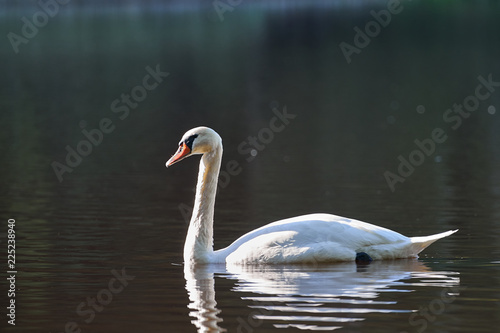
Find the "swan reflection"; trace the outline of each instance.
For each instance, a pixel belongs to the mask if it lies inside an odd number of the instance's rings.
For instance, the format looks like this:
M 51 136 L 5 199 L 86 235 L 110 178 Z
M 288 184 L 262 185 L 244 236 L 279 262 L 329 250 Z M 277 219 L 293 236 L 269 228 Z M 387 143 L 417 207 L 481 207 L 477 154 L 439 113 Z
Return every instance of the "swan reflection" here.
M 198 328 L 198 332 L 225 332 L 226 330 L 218 326 L 217 324 L 223 320 L 217 316 L 221 311 L 216 308 L 214 272 L 217 271 L 216 267 L 206 266 L 193 269 L 189 269 L 186 265 L 184 272 L 188 294 L 190 302 L 187 308 L 191 309 L 190 316 L 197 318 L 191 322 Z M 219 269 L 224 268 L 219 265 Z
M 458 286 L 461 282 L 458 273 L 449 271 L 433 271 L 421 262 L 415 259 L 408 260 L 376 261 L 366 265 L 359 265 L 353 262 L 316 266 L 318 267 L 257 265 L 243 266 L 207 265 L 196 266 L 193 270 L 186 266 L 185 271 L 186 286 L 190 301 L 189 308 L 193 311 L 189 314 L 196 319 L 192 322 L 200 332 L 226 332 L 220 325 L 223 314 L 216 308 L 214 275 L 220 278 L 235 280 L 234 292 L 243 293 L 242 300 L 249 303 L 247 312 L 236 320 L 241 331 L 251 331 L 266 322 L 277 328 L 298 328 L 304 330 L 332 330 L 342 328 L 349 323 L 363 321 L 369 313 L 412 313 L 417 309 L 404 309 L 399 305 L 394 294 L 389 297 L 380 297 L 385 293 L 407 293 L 415 291 L 415 287 L 438 287 L 445 288 Z

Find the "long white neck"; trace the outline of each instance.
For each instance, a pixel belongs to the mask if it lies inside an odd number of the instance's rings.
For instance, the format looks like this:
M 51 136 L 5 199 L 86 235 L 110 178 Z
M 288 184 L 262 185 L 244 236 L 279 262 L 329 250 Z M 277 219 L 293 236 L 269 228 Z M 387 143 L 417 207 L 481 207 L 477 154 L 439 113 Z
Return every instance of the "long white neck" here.
M 210 152 L 203 154 L 200 163 L 193 213 L 191 219 L 184 248 L 184 260 L 186 264 L 208 263 L 213 252 L 213 222 L 216 191 L 222 156 L 222 146 L 219 145 Z

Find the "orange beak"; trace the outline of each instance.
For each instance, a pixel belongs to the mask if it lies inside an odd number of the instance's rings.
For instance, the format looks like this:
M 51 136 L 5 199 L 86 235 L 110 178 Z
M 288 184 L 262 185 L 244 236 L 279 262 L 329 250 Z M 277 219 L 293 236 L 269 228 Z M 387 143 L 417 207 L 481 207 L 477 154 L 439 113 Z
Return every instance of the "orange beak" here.
M 166 167 L 168 167 L 174 164 L 179 161 L 188 156 L 191 152 L 190 148 L 184 143 L 183 144 L 182 142 L 177 151 L 166 163 Z

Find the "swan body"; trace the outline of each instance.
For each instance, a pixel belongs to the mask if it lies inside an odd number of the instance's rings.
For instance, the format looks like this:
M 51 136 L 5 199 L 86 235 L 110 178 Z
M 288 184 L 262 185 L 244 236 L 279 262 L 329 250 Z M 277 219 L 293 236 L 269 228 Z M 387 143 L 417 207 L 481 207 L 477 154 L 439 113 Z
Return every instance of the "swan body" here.
M 435 241 L 459 231 L 454 230 L 423 237 L 407 237 L 394 231 L 365 222 L 329 214 L 310 214 L 282 220 L 271 223 L 247 233 L 239 238 L 226 248 L 213 251 L 213 218 L 217 183 L 222 157 L 222 138 L 213 130 L 206 127 L 197 127 L 186 132 L 179 143 L 179 150 L 165 163 L 168 167 L 191 155 L 202 154 L 200 165 L 193 212 L 184 247 L 184 260 L 187 265 L 215 263 L 238 264 L 289 264 L 315 262 L 355 261 L 357 253 L 366 253 L 373 259 L 392 259 L 417 257 L 420 252 Z

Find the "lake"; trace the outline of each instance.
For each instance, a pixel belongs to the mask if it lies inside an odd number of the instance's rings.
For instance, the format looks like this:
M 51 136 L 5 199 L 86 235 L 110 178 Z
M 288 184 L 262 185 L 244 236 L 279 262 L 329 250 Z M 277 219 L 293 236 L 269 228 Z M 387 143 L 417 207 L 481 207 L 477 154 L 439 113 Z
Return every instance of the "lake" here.
M 5 252 L 1 286 L 3 310 L 15 300 L 15 326 L 10 308 L 2 312 L 1 332 L 299 332 L 308 331 L 377 332 L 497 332 L 500 325 L 500 43 L 499 7 L 496 2 L 327 1 L 211 2 L 183 1 L 76 2 L 61 1 L 6 5 L 0 14 L 3 37 L 0 52 L 0 93 L 1 213 L 4 223 L 0 231 L 0 243 Z M 225 247 L 242 234 L 278 219 L 317 212 L 346 216 L 389 228 L 408 236 L 424 236 L 459 228 L 458 233 L 434 243 L 416 259 L 354 263 L 253 266 L 208 265 L 192 270 L 183 268 L 182 251 L 194 198 L 198 160 L 195 156 L 166 170 L 165 163 L 175 151 L 184 132 L 199 125 L 213 127 L 223 138 L 224 152 L 215 212 L 214 249 Z M 7 262 L 8 240 L 15 240 L 15 264 Z

